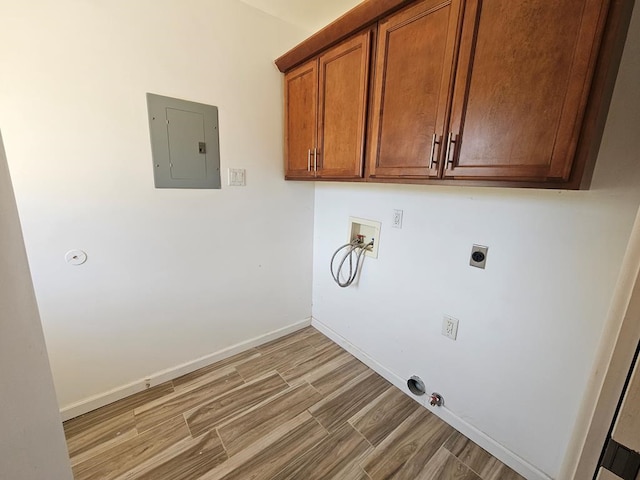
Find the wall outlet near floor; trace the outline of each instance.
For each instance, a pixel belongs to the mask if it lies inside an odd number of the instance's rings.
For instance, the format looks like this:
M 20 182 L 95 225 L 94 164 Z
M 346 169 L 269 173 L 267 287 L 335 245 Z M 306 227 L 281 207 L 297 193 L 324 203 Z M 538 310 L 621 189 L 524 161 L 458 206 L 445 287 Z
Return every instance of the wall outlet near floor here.
M 449 316 L 445 315 L 443 318 L 442 327 L 442 335 L 447 337 L 453 340 L 457 340 L 457 336 L 459 320 Z

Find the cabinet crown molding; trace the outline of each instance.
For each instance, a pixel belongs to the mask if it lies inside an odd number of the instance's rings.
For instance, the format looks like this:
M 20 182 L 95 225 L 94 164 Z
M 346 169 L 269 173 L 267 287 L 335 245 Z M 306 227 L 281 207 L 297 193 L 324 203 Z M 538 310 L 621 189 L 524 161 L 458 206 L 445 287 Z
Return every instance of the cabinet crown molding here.
M 280 71 L 284 73 L 299 65 L 305 61 L 317 55 L 323 51 L 345 39 L 354 33 L 375 23 L 381 18 L 415 1 L 416 0 L 366 0 L 361 3 L 274 61 Z

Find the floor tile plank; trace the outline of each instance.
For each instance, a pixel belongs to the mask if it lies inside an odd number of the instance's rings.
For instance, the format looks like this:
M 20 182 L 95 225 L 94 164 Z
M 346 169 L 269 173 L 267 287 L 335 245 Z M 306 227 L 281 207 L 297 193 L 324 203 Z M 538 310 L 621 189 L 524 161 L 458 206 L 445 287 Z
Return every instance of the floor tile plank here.
M 340 351 L 342 352 L 337 356 L 323 364 L 303 374 L 298 368 L 301 364 L 288 370 L 282 372 L 281 374 L 286 381 L 291 385 L 305 381 L 308 383 L 317 382 L 322 378 L 329 375 L 350 362 L 358 362 L 351 355 L 344 351 Z M 305 367 L 301 367 L 301 371 L 305 371 Z
M 250 381 L 260 377 L 272 371 L 284 371 L 290 369 L 303 362 L 315 353 L 315 349 L 301 339 L 297 339 L 295 342 L 285 345 L 280 348 L 273 347 L 267 351 L 262 351 L 260 356 L 247 361 L 236 366 L 237 371 L 246 381 Z
M 447 450 L 480 476 L 484 480 L 524 480 L 524 478 L 498 460 L 486 451 L 470 440 L 459 432 L 455 432 L 447 441 L 444 446 Z
M 394 387 L 390 387 L 381 395 L 353 417 L 350 422 L 372 445 L 377 446 L 410 415 L 423 407 L 398 389 Z
M 315 352 L 294 367 L 280 372 L 282 376 L 286 381 L 291 383 L 304 378 L 313 376 L 312 374 L 325 366 L 338 357 L 344 356 L 348 359 L 348 354 L 335 344 L 332 344 Z
M 64 426 L 65 434 L 68 440 L 89 430 L 94 428 L 96 424 L 101 424 L 108 421 L 113 418 L 131 412 L 135 409 L 164 396 L 174 392 L 172 382 L 165 382 L 165 383 L 155 386 L 130 396 L 123 399 L 64 422 Z
M 429 431 L 422 439 L 422 443 L 412 456 L 408 459 L 393 478 L 396 480 L 413 480 L 419 477 L 424 467 L 430 460 L 440 449 L 440 448 L 453 433 L 453 428 L 435 416 L 431 416 L 432 427 Z
M 278 426 L 263 437 L 262 441 L 255 443 L 231 457 L 222 465 L 203 476 L 200 480 L 270 480 L 279 471 L 325 438 L 328 434 L 308 412 L 304 412 L 296 417 Z
M 304 342 L 305 338 L 315 335 L 316 331 L 311 327 L 307 327 L 302 329 L 256 347 L 254 348 L 262 354 L 267 354 L 299 342 Z
M 437 452 L 417 475 L 410 479 L 414 480 L 484 480 L 461 462 L 447 450 L 441 447 Z
M 373 448 L 350 424 L 344 423 L 339 429 L 282 470 L 272 480 L 295 480 L 299 479 L 312 480 L 329 480 L 334 478 L 342 480 L 345 476 L 342 472 L 357 465 L 362 456 Z
M 419 409 L 411 415 L 385 439 L 381 442 L 369 456 L 362 462 L 362 467 L 372 480 L 403 479 L 411 479 L 410 473 L 416 462 L 409 464 L 411 458 L 425 446 L 427 446 L 422 452 L 421 458 L 426 457 L 430 448 L 433 456 L 454 430 L 430 412 L 424 409 Z M 407 467 L 401 476 L 400 471 Z
M 216 428 L 223 423 L 240 415 L 256 405 L 289 388 L 286 382 L 276 372 L 271 375 L 243 385 L 234 389 L 210 402 L 205 403 L 190 411 L 185 413 L 185 417 L 192 435 L 197 436 L 210 429 Z
M 63 425 L 70 457 L 72 465 L 78 464 L 103 451 L 137 436 L 133 414 L 134 408 L 139 407 L 171 393 L 174 391 L 172 382 L 166 382 L 105 406 L 64 422 Z
M 336 476 L 335 475 L 334 480 L 370 480 L 369 476 L 366 474 L 360 465 L 354 465 L 342 471 Z
M 198 478 L 207 472 L 226 461 L 228 457 L 216 432 L 211 431 L 195 439 L 189 437 L 177 443 L 172 447 L 152 458 L 121 476 L 118 480 L 132 479 L 139 480 L 192 480 Z
M 77 431 L 72 426 L 65 424 L 65 432 L 67 439 L 67 444 L 70 457 L 73 463 L 77 463 L 98 451 L 105 448 L 105 446 L 114 446 L 138 435 L 136 428 L 133 410 L 130 410 L 115 416 L 111 416 L 103 420 L 93 423 L 86 424 L 89 428 L 78 428 Z
M 171 418 L 186 412 L 243 384 L 243 380 L 234 368 L 230 367 L 219 371 L 217 378 L 209 379 L 209 383 L 199 384 L 194 384 L 192 389 L 182 389 L 145 405 L 134 410 L 136 424 L 139 434 Z
M 181 415 L 150 430 L 116 446 L 73 467 L 74 476 L 76 480 L 111 480 L 132 469 L 139 464 L 170 448 L 177 442 L 190 436 L 186 423 Z
M 196 383 L 200 383 L 208 377 L 216 377 L 218 371 L 223 369 L 226 367 L 232 367 L 249 360 L 259 357 L 260 353 L 255 349 L 253 348 L 232 356 L 208 366 L 187 374 L 181 376 L 173 380 L 173 386 L 176 391 L 184 388 L 188 388 Z
M 337 429 L 345 422 L 375 399 L 391 386 L 386 380 L 373 371 L 369 370 L 354 379 L 332 394 L 309 409 L 309 411 L 327 430 L 331 432 Z
M 289 389 L 261 404 L 219 428 L 218 432 L 229 455 L 234 455 L 247 446 L 256 441 L 277 426 L 295 417 L 322 399 L 320 394 L 308 384 L 303 384 Z
M 352 357 L 350 361 L 333 370 L 328 372 L 319 378 L 314 378 L 310 379 L 309 383 L 324 396 L 327 396 L 345 385 L 360 375 L 371 370 L 364 364 L 358 360 Z
M 313 333 L 305 337 L 305 341 L 315 348 L 319 350 L 331 345 L 337 345 L 327 337 L 318 331 L 314 331 Z

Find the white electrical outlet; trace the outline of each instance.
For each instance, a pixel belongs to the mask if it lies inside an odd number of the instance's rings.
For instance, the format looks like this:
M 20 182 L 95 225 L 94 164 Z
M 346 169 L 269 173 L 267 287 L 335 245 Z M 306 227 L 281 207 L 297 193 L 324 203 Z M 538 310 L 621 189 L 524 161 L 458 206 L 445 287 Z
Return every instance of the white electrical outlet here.
M 401 210 L 395 209 L 393 214 L 392 227 L 395 228 L 401 229 L 402 228 L 403 216 L 403 210 Z
M 445 315 L 443 318 L 442 329 L 442 335 L 447 337 L 453 340 L 457 340 L 457 336 L 459 320 L 449 316 Z

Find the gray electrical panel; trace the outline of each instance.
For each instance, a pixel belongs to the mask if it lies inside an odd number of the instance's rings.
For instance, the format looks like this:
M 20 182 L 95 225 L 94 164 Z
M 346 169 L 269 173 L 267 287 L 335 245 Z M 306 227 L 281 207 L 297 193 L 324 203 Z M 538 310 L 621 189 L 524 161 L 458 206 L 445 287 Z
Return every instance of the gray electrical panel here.
M 221 189 L 218 121 L 218 107 L 147 93 L 147 100 L 153 161 L 155 188 Z

